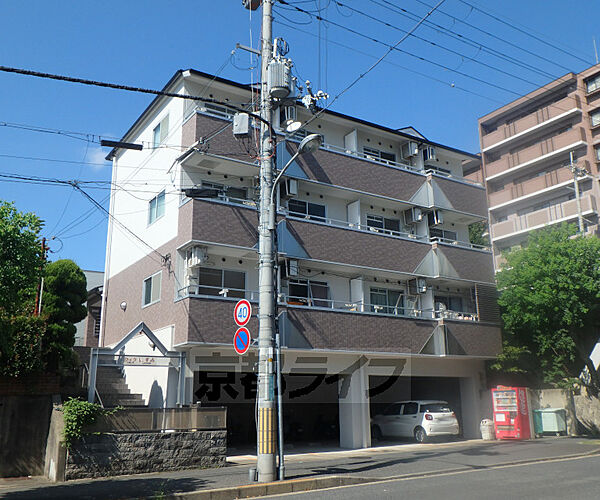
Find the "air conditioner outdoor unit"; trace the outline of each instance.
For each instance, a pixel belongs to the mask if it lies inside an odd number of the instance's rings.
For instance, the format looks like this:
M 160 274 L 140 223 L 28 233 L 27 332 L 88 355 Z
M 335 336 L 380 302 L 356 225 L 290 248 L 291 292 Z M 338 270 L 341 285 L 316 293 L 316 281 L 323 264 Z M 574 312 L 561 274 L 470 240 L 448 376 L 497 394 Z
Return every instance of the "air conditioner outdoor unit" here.
M 194 246 L 187 251 L 187 263 L 189 268 L 197 267 L 204 263 L 208 260 L 207 248 L 202 246 Z
M 425 294 L 427 291 L 427 284 L 425 278 L 415 278 L 408 281 L 409 291 L 410 294 Z
M 408 141 L 410 142 L 403 144 L 401 150 L 402 158 L 409 158 L 418 154 L 418 146 L 417 142 L 412 141 Z
M 413 207 L 404 211 L 404 217 L 406 225 L 415 224 L 423 219 L 423 213 L 421 209 L 417 207 Z
M 429 226 L 435 226 L 443 224 L 443 215 L 441 211 L 437 210 L 434 210 L 428 213 L 428 222 Z
M 281 198 L 287 198 L 297 196 L 298 192 L 298 181 L 295 179 L 287 179 L 281 184 L 280 193 Z

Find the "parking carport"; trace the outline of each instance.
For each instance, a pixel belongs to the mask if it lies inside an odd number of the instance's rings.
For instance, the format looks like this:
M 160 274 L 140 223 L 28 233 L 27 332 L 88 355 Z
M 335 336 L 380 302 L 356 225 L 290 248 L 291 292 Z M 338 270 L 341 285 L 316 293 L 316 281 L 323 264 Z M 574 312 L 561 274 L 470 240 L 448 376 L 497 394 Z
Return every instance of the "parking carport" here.
M 460 379 L 456 377 L 413 377 L 403 376 L 391 377 L 369 376 L 370 412 L 371 417 L 381 413 L 389 404 L 400 401 L 419 400 L 442 400 L 448 402 L 456 414 L 462 429 L 461 409 Z
M 283 399 L 284 440 L 286 448 L 303 443 L 329 443 L 335 446 L 339 445 L 339 424 L 338 379 L 336 375 L 296 373 L 283 375 L 284 388 Z M 194 402 L 204 406 L 223 406 L 227 408 L 228 447 L 232 448 L 252 450 L 256 443 L 255 403 L 256 393 L 256 377 L 254 373 L 197 371 L 194 375 Z

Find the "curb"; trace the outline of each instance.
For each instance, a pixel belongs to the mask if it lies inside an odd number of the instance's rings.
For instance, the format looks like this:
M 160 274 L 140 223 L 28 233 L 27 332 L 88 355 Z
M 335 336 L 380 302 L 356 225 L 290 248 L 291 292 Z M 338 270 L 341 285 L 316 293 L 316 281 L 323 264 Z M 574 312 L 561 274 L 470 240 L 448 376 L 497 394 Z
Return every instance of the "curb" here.
M 381 478 L 364 478 L 353 476 L 323 476 L 317 478 L 286 480 L 267 483 L 255 484 L 241 486 L 172 494 L 165 497 L 175 500 L 231 500 L 241 498 L 249 498 L 289 493 L 303 491 L 317 490 L 362 484 L 381 481 Z
M 407 480 L 477 470 L 490 470 L 496 468 L 586 457 L 587 456 L 600 455 L 600 448 L 589 452 L 575 454 L 513 461 L 478 467 L 463 467 L 393 476 L 383 478 L 379 477 L 369 478 L 365 477 L 332 475 L 313 478 L 288 480 L 223 488 L 171 494 L 165 497 L 174 500 L 232 500 L 240 498 L 247 498 L 258 497 L 304 491 L 318 490 L 372 483 L 399 480 Z

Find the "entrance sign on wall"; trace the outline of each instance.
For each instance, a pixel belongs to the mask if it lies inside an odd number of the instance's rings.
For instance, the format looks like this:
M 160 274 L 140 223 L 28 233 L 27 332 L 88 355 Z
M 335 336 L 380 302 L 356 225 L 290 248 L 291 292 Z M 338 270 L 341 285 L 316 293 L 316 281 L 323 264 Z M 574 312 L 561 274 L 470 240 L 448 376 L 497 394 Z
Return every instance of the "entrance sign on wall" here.
M 234 309 L 234 319 L 237 325 L 241 327 L 246 325 L 249 321 L 252 313 L 252 309 L 251 305 L 247 299 L 242 299 L 238 301 Z
M 250 333 L 247 328 L 241 326 L 235 333 L 233 341 L 233 346 L 236 352 L 240 355 L 242 355 L 246 353 L 250 347 L 251 339 Z

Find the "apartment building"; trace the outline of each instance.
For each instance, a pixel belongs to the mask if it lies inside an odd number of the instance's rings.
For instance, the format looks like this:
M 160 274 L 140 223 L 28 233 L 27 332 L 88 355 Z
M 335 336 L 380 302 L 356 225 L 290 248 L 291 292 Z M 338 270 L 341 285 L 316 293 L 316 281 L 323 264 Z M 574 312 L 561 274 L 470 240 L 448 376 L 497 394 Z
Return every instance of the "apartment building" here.
M 479 421 L 488 414 L 484 362 L 500 353 L 501 342 L 491 250 L 468 243 L 468 225 L 488 218 L 484 186 L 474 181 L 480 157 L 430 141 L 413 129 L 395 130 L 329 110 L 287 138 L 281 126 L 290 117 L 304 123 L 313 115 L 292 100 L 275 111 L 276 166 L 280 169 L 290 160 L 302 138 L 311 133 L 321 134 L 324 142 L 318 151 L 300 156 L 290 165 L 277 190 L 277 281 L 278 327 L 282 337 L 285 433 L 288 440 L 336 438 L 344 448 L 370 445 L 370 416 L 392 401 L 411 399 L 445 399 L 454 406 L 466 437 L 477 437 Z M 115 346 L 143 320 L 166 350 L 185 352 L 186 366 L 183 404 L 227 405 L 231 441 L 241 443 L 255 435 L 254 413 L 256 348 L 239 357 L 231 347 L 234 333 L 233 307 L 241 297 L 258 307 L 257 206 L 259 176 L 256 128 L 234 136 L 231 126 L 236 110 L 256 98 L 256 88 L 192 70 L 178 71 L 164 88 L 166 92 L 206 97 L 207 102 L 157 96 L 121 140 L 144 145 L 142 151 L 116 149 L 112 151 L 114 189 L 111 194 L 101 346 Z M 162 405 L 175 405 L 178 374 L 172 366 L 160 363 L 156 343 L 141 335 L 133 337 L 119 357 L 130 390 Z M 146 366 L 127 366 L 127 359 L 145 356 Z M 250 333 L 257 336 L 257 318 L 249 322 Z
M 572 156 L 577 167 L 586 171 L 588 175 L 580 175 L 579 182 L 581 213 L 586 231 L 596 233 L 598 220 L 597 206 L 599 191 L 597 175 L 600 162 L 600 65 L 596 65 L 578 74 L 570 73 L 479 119 L 479 129 L 484 178 L 488 195 L 490 233 L 496 269 L 502 265 L 502 252 L 525 243 L 529 232 L 536 229 L 565 221 L 577 223 L 578 213 L 573 173 L 569 168 Z

